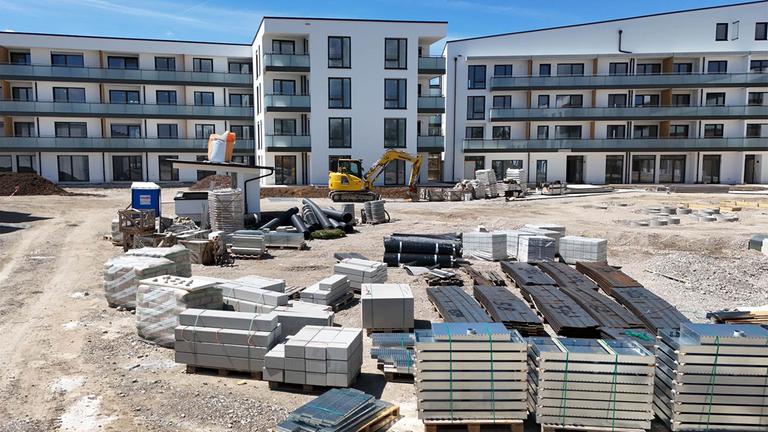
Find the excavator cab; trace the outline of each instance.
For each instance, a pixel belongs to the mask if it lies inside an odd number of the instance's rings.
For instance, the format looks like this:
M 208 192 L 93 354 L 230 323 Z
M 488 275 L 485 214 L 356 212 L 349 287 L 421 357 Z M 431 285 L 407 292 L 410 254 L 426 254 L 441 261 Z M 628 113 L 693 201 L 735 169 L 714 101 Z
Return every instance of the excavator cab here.
M 359 160 L 347 159 L 340 159 L 338 162 L 338 172 L 343 173 L 354 176 L 358 178 L 362 179 L 363 175 L 362 161 L 358 159 Z
M 329 197 L 335 202 L 343 201 L 350 202 L 363 202 L 380 199 L 380 194 L 373 191 L 373 184 L 376 179 L 390 162 L 397 160 L 412 162 L 412 168 L 409 185 L 411 193 L 415 193 L 415 183 L 424 158 L 420 155 L 411 155 L 403 151 L 392 149 L 388 149 L 371 168 L 364 172 L 361 159 L 339 159 L 337 169 L 329 172 Z
M 329 190 L 336 192 L 331 194 L 331 198 L 335 201 L 346 199 L 354 199 L 355 194 L 365 190 L 366 188 L 361 160 L 347 159 L 339 159 L 336 172 L 329 172 Z

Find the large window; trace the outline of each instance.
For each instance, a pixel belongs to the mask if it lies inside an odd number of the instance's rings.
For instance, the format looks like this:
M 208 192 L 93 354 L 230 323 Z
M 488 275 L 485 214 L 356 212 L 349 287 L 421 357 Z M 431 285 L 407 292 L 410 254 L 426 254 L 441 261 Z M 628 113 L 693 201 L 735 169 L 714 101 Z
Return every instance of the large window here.
M 704 138 L 723 138 L 724 125 L 722 124 L 704 124 Z
M 655 107 L 659 106 L 659 102 L 660 98 L 659 95 L 644 95 L 638 94 L 640 95 L 635 95 L 635 107 Z
M 443 164 L 442 157 L 441 153 L 429 153 L 427 162 L 428 168 L 428 182 L 442 182 L 442 172 Z
M 442 117 L 439 115 L 432 115 L 428 117 L 428 127 L 427 136 L 443 136 L 442 127 Z
M 549 126 L 547 125 L 541 125 L 537 126 L 537 132 L 536 139 L 543 140 L 549 139 Z
M 655 179 L 655 170 L 656 156 L 652 155 L 632 155 L 632 183 L 654 183 Z
M 608 94 L 608 107 L 627 107 L 627 94 Z
M 707 93 L 706 96 L 706 103 L 705 101 L 706 106 L 725 106 L 725 100 L 726 94 L 723 92 L 715 92 L 711 93 Z
M 108 56 L 107 63 L 109 69 L 131 69 L 135 70 L 139 69 L 139 61 L 138 57 L 114 56 Z
M 682 125 L 670 125 L 669 136 L 672 138 L 689 138 L 689 129 L 690 131 L 689 125 L 682 124 Z
M 403 38 L 385 38 L 385 69 L 407 69 L 407 39 Z
M 194 105 L 201 106 L 214 106 L 214 93 L 212 92 L 194 91 Z
M 58 161 L 58 180 L 61 182 L 86 182 L 90 181 L 88 156 L 77 156 L 61 155 L 57 157 Z
M 624 157 L 623 155 L 606 155 L 605 174 L 605 184 L 619 184 L 623 183 Z
M 252 140 L 254 137 L 254 127 L 251 125 L 230 125 L 229 131 L 235 134 L 237 139 L 241 139 Z
M 539 67 L 539 76 L 551 76 L 551 65 L 549 64 L 540 64 Z
M 117 90 L 110 90 L 109 95 L 110 103 L 115 104 L 139 104 L 140 100 L 139 91 Z
M 32 89 L 32 87 L 12 87 L 12 99 L 15 101 L 33 101 L 34 99 Z
M 751 60 L 750 63 L 750 72 L 768 73 L 768 59 L 764 60 Z
M 176 59 L 173 57 L 155 57 L 155 70 L 164 71 L 176 71 Z
M 384 148 L 406 148 L 406 118 L 384 118 Z
M 512 76 L 513 74 L 513 65 L 509 64 L 504 64 L 502 65 L 494 65 L 494 76 Z
M 747 124 L 746 127 L 746 137 L 751 138 L 759 138 L 763 136 L 762 131 L 764 125 L 760 124 Z
M 564 108 L 583 107 L 583 95 L 556 95 L 556 108 Z
M 768 93 L 764 92 L 748 92 L 748 105 L 753 106 L 760 106 L 765 105 L 766 101 L 768 101 L 768 97 L 765 97 Z
M 33 122 L 14 122 L 14 137 L 30 137 L 35 136 L 35 127 Z
M 673 73 L 678 74 L 691 74 L 693 71 L 693 64 L 691 63 L 674 63 L 673 66 Z
M 467 96 L 467 120 L 484 120 L 485 116 L 485 96 Z
M 329 108 L 347 109 L 351 108 L 351 78 L 329 78 L 329 93 L 328 98 Z
M 296 84 L 295 80 L 275 79 L 273 82 L 273 94 L 278 95 L 296 95 Z
M 86 101 L 85 92 L 85 88 L 76 88 L 58 87 L 54 87 L 53 92 L 54 102 L 75 102 L 82 103 Z
M 468 126 L 465 130 L 465 138 L 468 139 L 483 139 L 484 137 L 484 128 L 481 126 Z
M 296 156 L 277 155 L 274 157 L 275 161 L 275 184 L 282 185 L 295 185 L 297 182 L 297 171 L 296 166 L 297 160 Z
M 273 130 L 274 135 L 296 135 L 296 119 L 274 119 L 274 132 Z
M 252 65 L 248 62 L 238 62 L 230 61 L 228 64 L 228 69 L 229 73 L 236 74 L 250 74 L 252 73 L 251 69 Z
M 727 61 L 709 61 L 707 65 L 708 65 L 707 72 L 710 73 L 720 73 L 722 74 L 727 73 Z
M 492 131 L 492 138 L 495 140 L 509 140 L 511 137 L 511 126 L 493 126 Z
M 215 124 L 195 124 L 195 137 L 198 139 L 208 139 L 211 134 L 215 134 Z
M 179 181 L 179 170 L 173 167 L 173 161 L 178 160 L 178 156 L 162 155 L 158 156 L 159 174 L 160 181 Z
M 143 160 L 141 155 L 132 156 L 124 155 L 119 156 L 116 155 L 112 157 L 113 181 L 143 181 Z
M 31 57 L 30 53 L 22 52 L 9 52 L 10 59 L 10 63 L 18 65 L 27 65 L 31 64 Z
M 87 137 L 87 124 L 84 122 L 55 122 L 55 137 Z
M 177 92 L 174 90 L 156 90 L 156 104 L 163 105 L 177 105 Z
M 51 56 L 51 62 L 53 66 L 74 67 L 83 67 L 84 65 L 83 54 L 68 54 L 60 53 L 62 54 L 52 53 Z
M 209 58 L 193 58 L 193 72 L 213 72 L 213 60 Z
M 329 148 L 351 148 L 351 118 L 346 117 L 344 118 L 329 118 Z
M 35 156 L 31 155 L 17 155 L 16 159 L 17 163 L 17 173 L 33 173 L 37 172 L 35 166 L 36 168 L 36 160 Z
M 607 125 L 607 133 L 606 137 L 609 139 L 621 139 L 626 138 L 626 125 Z
M 157 124 L 157 132 L 158 138 L 165 139 L 174 139 L 178 138 L 178 124 Z
M 493 96 L 493 108 L 500 109 L 508 109 L 512 108 L 512 96 L 508 95 L 502 96 Z
M 248 107 L 252 106 L 252 94 L 245 94 L 229 93 L 229 106 L 233 106 Z
M 0 172 L 12 172 L 13 169 L 12 164 L 12 156 L 8 155 L 0 155 Z
M 338 36 L 328 36 L 328 68 L 351 68 L 351 41 L 350 37 Z
M 555 139 L 580 139 L 582 136 L 582 126 L 578 125 L 555 125 Z
M 727 41 L 728 37 L 728 23 L 718 23 L 716 24 L 715 35 L 715 40 L 718 41 Z
M 658 125 L 635 125 L 633 131 L 633 137 L 642 139 L 645 138 L 658 138 Z
M 385 109 L 407 109 L 407 92 L 406 94 L 407 84 L 406 79 L 385 79 L 385 89 L 384 93 L 385 105 Z
M 628 75 L 629 69 L 629 64 L 626 62 L 610 62 L 609 65 L 609 75 Z
M 491 167 L 494 171 L 497 179 L 501 180 L 505 178 L 507 169 L 523 169 L 523 160 L 492 160 Z
M 141 126 L 138 124 L 110 124 L 111 137 L 116 138 L 141 138 Z
M 755 26 L 755 40 L 761 40 L 763 41 L 768 40 L 768 22 L 757 22 Z
M 653 75 L 661 73 L 661 64 L 657 63 L 641 63 L 636 65 L 636 75 Z
M 557 76 L 584 76 L 584 63 L 564 63 L 562 64 L 557 64 Z
M 549 108 L 550 106 L 550 99 L 549 95 L 539 95 L 537 99 L 538 108 Z
M 659 183 L 685 183 L 685 173 L 686 155 L 661 155 L 659 162 Z
M 691 95 L 689 94 L 673 94 L 672 97 L 672 105 L 675 106 L 690 106 L 691 104 Z
M 285 40 L 273 39 L 272 42 L 272 53 L 277 54 L 286 54 L 291 55 L 295 54 L 295 42 L 290 40 Z
M 405 161 L 401 160 L 395 160 L 387 164 L 384 170 L 384 185 L 401 185 L 405 184 Z
M 468 89 L 486 89 L 486 65 L 468 65 Z

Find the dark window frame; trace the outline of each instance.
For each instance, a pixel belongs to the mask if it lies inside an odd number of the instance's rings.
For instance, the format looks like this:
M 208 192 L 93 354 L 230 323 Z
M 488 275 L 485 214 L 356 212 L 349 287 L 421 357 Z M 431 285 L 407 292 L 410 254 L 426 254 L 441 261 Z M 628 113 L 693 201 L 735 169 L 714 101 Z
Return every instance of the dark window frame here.
M 668 132 L 670 138 L 679 138 L 677 139 L 688 138 L 690 135 L 690 125 L 686 124 L 674 124 L 669 126 L 669 134 Z M 676 130 L 680 127 L 680 131 Z
M 144 180 L 143 174 L 144 162 L 142 155 L 112 155 L 112 175 L 113 181 L 117 182 L 140 181 Z M 115 169 L 116 161 L 123 160 L 127 157 L 127 172 L 122 174 L 127 174 L 127 176 L 122 175 L 118 178 L 116 175 L 117 173 Z
M 384 84 L 384 109 L 390 110 L 391 109 L 407 109 L 407 79 L 401 78 L 386 78 Z M 388 86 L 394 83 L 397 97 L 393 99 L 388 94 Z M 394 102 L 394 106 L 388 105 Z
M 35 122 L 19 121 L 13 121 L 13 137 L 32 137 L 36 136 L 35 129 L 36 131 Z
M 465 129 L 465 139 L 484 139 L 484 126 L 466 126 Z M 474 136 L 474 133 L 480 131 L 479 136 Z
M 85 67 L 84 62 L 84 57 L 82 53 L 51 53 L 51 65 L 55 67 Z M 62 63 L 56 63 L 55 58 L 60 58 L 65 61 Z M 79 59 L 79 61 L 75 61 L 71 64 L 74 59 Z
M 296 79 L 273 79 L 273 83 L 272 87 L 273 93 L 271 94 L 278 95 L 296 95 Z M 290 93 L 284 91 L 284 87 L 287 83 L 291 83 L 294 92 Z M 277 89 L 279 86 L 279 90 Z
M 328 109 L 351 109 L 351 102 L 352 98 L 351 95 L 352 89 L 350 77 L 328 77 Z M 331 90 L 332 86 L 332 82 L 338 80 L 341 82 L 341 93 L 339 97 L 332 97 Z M 333 101 L 338 101 L 340 106 L 333 106 Z M 349 104 L 345 106 L 345 100 Z M 346 93 L 350 93 L 347 96 Z
M 704 124 L 703 130 L 704 132 L 704 138 L 723 138 L 724 134 L 724 124 L 716 123 L 711 123 L 709 124 Z
M 154 59 L 155 71 L 176 71 L 176 57 L 160 56 L 155 56 Z M 162 64 L 164 61 L 165 65 L 163 67 Z
M 536 139 L 539 140 L 548 140 L 549 138 L 549 125 L 539 125 L 537 126 L 536 135 Z
M 54 133 L 56 137 L 67 138 L 84 138 L 88 136 L 87 131 L 87 122 L 63 121 L 64 122 L 55 121 L 54 124 Z M 73 131 L 78 129 L 82 127 L 83 135 L 73 135 Z M 66 134 L 59 134 L 60 128 L 66 128 Z M 72 129 L 74 125 L 76 128 Z
M 585 71 L 585 67 L 584 63 L 558 63 L 556 66 L 556 70 L 557 76 L 584 76 Z M 563 73 L 561 75 L 560 71 L 561 67 L 565 69 L 567 67 L 572 72 L 567 74 Z M 574 73 L 574 69 L 577 70 L 580 68 L 581 69 L 580 73 Z
M 195 124 L 195 139 L 208 139 L 211 134 L 215 134 L 215 124 Z M 205 131 L 210 129 L 210 133 L 206 134 Z
M 298 134 L 297 123 L 296 119 L 288 118 L 273 118 L 273 135 L 278 136 L 295 136 Z M 292 127 L 285 128 L 284 125 L 287 124 L 292 125 Z M 291 130 L 292 128 L 293 133 L 286 133 L 285 130 Z
M 512 95 L 494 95 L 492 101 L 492 107 L 498 109 L 512 109 Z M 503 102 L 497 105 L 497 101 Z
M 626 124 L 610 124 L 606 126 L 606 139 L 624 139 L 627 137 L 626 132 Z M 618 132 L 614 134 L 613 131 Z
M 749 70 L 753 73 L 768 73 L 768 59 L 760 59 L 756 60 L 750 60 Z
M 195 57 L 193 60 L 193 72 L 206 73 L 212 73 L 214 70 L 214 66 L 213 59 L 209 58 Z M 208 64 L 210 64 L 210 70 L 204 70 L 208 68 L 203 66 Z
M 275 184 L 282 185 L 297 185 L 297 157 L 294 155 L 274 155 L 275 169 L 274 173 L 275 179 Z M 288 174 L 284 173 L 286 169 L 283 162 L 286 161 L 292 161 L 292 173 Z
M 552 71 L 551 64 L 546 63 L 544 64 L 539 64 L 539 76 L 551 76 Z
M 352 117 L 328 117 L 328 128 L 329 132 L 328 143 L 329 148 L 352 148 Z M 334 128 L 332 124 L 335 122 L 340 122 L 341 132 L 342 133 L 341 137 L 334 137 L 333 132 Z
M 158 139 L 179 139 L 178 128 L 178 124 L 174 123 L 157 123 L 157 135 Z M 167 129 L 168 134 L 161 133 L 162 129 Z
M 86 103 L 86 92 L 85 88 L 75 87 L 53 87 L 52 91 L 53 93 L 53 98 L 54 102 L 63 102 L 82 103 Z M 76 98 L 71 97 L 70 93 L 74 90 L 82 91 L 82 100 L 71 100 Z M 64 100 L 59 100 L 57 97 L 57 91 L 61 92 L 62 90 L 65 94 Z
M 705 95 L 705 106 L 726 106 L 726 92 L 707 92 Z
M 35 155 L 17 155 L 16 157 L 17 173 L 37 173 L 36 163 L 36 159 L 37 159 Z M 24 159 L 25 163 L 21 163 L 22 159 Z M 28 160 L 28 163 L 25 161 Z
M 584 101 L 583 103 L 584 97 L 580 94 L 559 94 L 555 96 L 556 108 L 578 108 L 583 107 Z M 561 101 L 565 100 L 567 97 L 567 103 L 561 104 Z
M 384 148 L 407 148 L 407 118 L 384 118 Z M 388 123 L 390 126 L 394 123 L 395 125 L 396 137 L 392 138 L 391 129 L 388 129 Z
M 629 75 L 629 62 L 609 62 L 609 75 L 614 76 L 624 76 Z M 622 66 L 624 70 L 621 72 L 616 70 L 618 66 Z
M 139 90 L 128 90 L 110 89 L 108 93 L 109 97 L 109 104 L 141 104 L 141 94 Z M 113 102 L 113 94 L 123 94 L 124 102 Z M 131 98 L 128 96 L 134 94 L 136 95 L 136 102 L 131 102 Z
M 110 125 L 110 137 L 115 138 L 141 138 L 141 124 L 132 124 L 114 123 Z M 125 128 L 125 134 L 122 136 L 118 134 L 116 137 L 115 132 L 115 127 L 120 128 Z M 135 131 L 138 131 L 138 133 L 134 135 Z
M 513 71 L 514 69 L 513 64 L 494 64 L 494 70 L 493 77 L 506 77 L 513 76 Z M 502 73 L 498 73 L 501 69 Z
M 351 36 L 328 36 L 327 56 L 328 62 L 328 68 L 339 69 L 351 69 Z M 339 51 L 340 55 L 339 57 L 331 56 L 331 40 L 338 40 L 340 45 Z M 346 51 L 345 48 L 345 41 L 346 43 Z
M 471 95 L 467 97 L 467 120 L 485 120 L 485 96 L 477 96 Z M 482 101 L 482 110 L 477 110 L 478 106 L 477 101 Z
M 384 180 L 384 184 L 388 186 L 400 185 L 404 185 L 406 176 L 405 171 L 406 166 L 404 160 L 393 160 L 385 166 L 383 172 Z M 394 169 L 395 180 L 391 182 L 390 177 Z
M 229 106 L 246 107 L 253 107 L 253 95 L 249 93 L 228 93 L 228 98 Z M 240 104 L 233 104 L 233 98 L 240 98 Z
M 402 70 L 407 69 L 408 45 L 408 38 L 385 38 L 384 55 L 384 69 Z M 396 58 L 389 57 L 388 44 L 393 42 L 396 43 L 397 53 Z M 390 62 L 395 62 L 396 66 L 390 66 Z
M 274 54 L 295 55 L 296 51 L 296 45 L 295 41 L 291 40 L 279 39 L 272 39 L 271 44 L 272 49 L 271 53 Z M 284 47 L 290 47 L 290 50 L 284 50 Z
M 727 74 L 727 68 L 728 64 L 727 60 L 709 60 L 707 63 L 707 74 Z M 713 66 L 718 66 L 715 68 L 711 67 Z M 722 69 L 721 66 L 725 66 Z M 716 69 L 714 71 L 711 69 Z
M 658 75 L 662 73 L 662 63 L 640 63 L 636 65 L 636 75 Z M 649 71 L 645 69 L 651 69 Z
M 158 155 L 158 163 L 159 181 L 179 181 L 179 169 L 173 167 L 173 160 L 177 160 L 179 159 L 178 155 Z
M 582 139 L 583 135 L 583 127 L 580 125 L 555 125 L 555 139 Z M 563 134 L 564 131 L 571 131 L 567 134 Z M 578 131 L 578 134 L 570 133 L 574 131 Z
M 768 40 L 768 22 L 755 22 L 755 41 L 763 41 Z
M 215 92 L 203 91 L 194 91 L 193 95 L 194 105 L 197 106 L 215 106 Z M 203 103 L 208 95 L 210 95 L 210 104 L 206 103 Z
M 486 87 L 487 74 L 487 70 L 486 65 L 468 65 L 467 74 L 467 88 L 472 90 L 485 89 Z
M 107 69 L 130 70 L 139 70 L 139 57 L 129 56 L 119 56 L 107 55 Z M 122 62 L 122 66 L 114 66 L 113 68 L 112 62 L 113 60 Z M 134 63 L 135 60 L 135 66 L 128 67 L 129 63 Z
M 155 101 L 157 105 L 177 105 L 178 103 L 177 94 L 177 90 L 156 90 L 156 97 Z M 168 96 L 166 101 L 161 102 L 161 95 Z
M 11 100 L 16 101 L 34 101 L 34 96 L 33 87 L 11 86 Z M 22 93 L 25 95 L 22 97 Z M 55 89 L 54 94 L 55 96 Z
M 74 183 L 89 182 L 90 178 L 89 159 L 87 155 L 57 155 L 57 162 L 58 182 L 68 182 Z M 81 179 L 74 176 L 74 161 L 76 157 L 81 160 L 84 159 L 86 163 L 83 165 L 85 178 Z M 66 160 L 68 163 L 69 173 L 62 170 L 63 165 L 66 165 Z
M 31 53 L 27 52 L 15 52 L 11 51 L 9 54 L 9 60 L 10 64 L 19 65 L 31 65 Z M 19 61 L 18 62 L 19 58 L 23 58 L 23 61 Z
M 492 140 L 511 140 L 511 126 L 505 125 L 500 126 L 492 126 Z
M 728 39 L 729 24 L 727 23 L 716 23 L 715 37 L 714 40 L 717 41 L 727 41 Z
M 252 74 L 252 63 L 247 62 L 243 61 L 228 61 L 228 73 L 233 74 Z M 237 66 L 237 71 L 233 71 L 233 66 Z
M 633 132 L 632 139 L 654 139 L 659 137 L 659 125 L 633 125 Z M 649 134 L 645 135 L 646 130 Z
M 612 94 L 608 94 L 608 107 L 627 107 L 628 99 L 628 95 L 625 93 L 614 93 Z M 616 103 L 616 98 L 623 99 L 623 103 Z

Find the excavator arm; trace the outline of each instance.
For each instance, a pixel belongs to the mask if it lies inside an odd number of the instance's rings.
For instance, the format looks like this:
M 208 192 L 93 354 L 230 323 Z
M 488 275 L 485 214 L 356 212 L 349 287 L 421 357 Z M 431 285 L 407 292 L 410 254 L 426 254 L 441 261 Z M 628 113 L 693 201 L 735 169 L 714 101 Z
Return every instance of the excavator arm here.
M 363 179 L 368 190 L 371 190 L 375 181 L 381 174 L 386 166 L 391 162 L 397 160 L 403 160 L 412 164 L 412 168 L 409 181 L 409 188 L 412 194 L 415 192 L 415 184 L 418 177 L 423 160 L 423 155 L 412 155 L 406 152 L 392 149 L 388 149 L 372 167 L 364 174 Z

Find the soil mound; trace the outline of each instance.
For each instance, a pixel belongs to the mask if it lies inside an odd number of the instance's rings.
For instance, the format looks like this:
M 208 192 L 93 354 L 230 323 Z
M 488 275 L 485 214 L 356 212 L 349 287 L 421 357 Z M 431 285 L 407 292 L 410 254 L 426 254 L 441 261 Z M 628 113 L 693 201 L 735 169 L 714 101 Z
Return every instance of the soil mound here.
M 13 194 L 18 196 L 27 195 L 73 195 L 72 193 L 65 190 L 54 183 L 42 177 L 35 173 L 0 173 L 0 196 L 9 196 Z
M 190 187 L 190 190 L 206 190 L 221 189 L 232 188 L 232 181 L 231 177 L 224 175 L 210 175 L 200 180 Z

